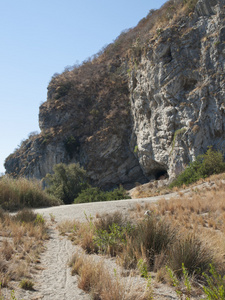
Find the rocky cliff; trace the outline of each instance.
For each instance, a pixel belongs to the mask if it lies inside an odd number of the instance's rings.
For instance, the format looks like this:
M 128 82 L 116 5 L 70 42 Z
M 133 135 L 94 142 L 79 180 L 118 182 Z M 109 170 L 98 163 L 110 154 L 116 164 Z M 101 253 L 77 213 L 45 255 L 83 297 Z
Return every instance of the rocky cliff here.
M 22 143 L 21 147 L 7 158 L 5 165 L 8 174 L 40 178 L 52 170 L 53 165 L 59 163 L 79 162 L 88 172 L 94 184 L 107 188 L 125 183 L 144 182 L 165 175 L 171 178 L 177 175 L 197 155 L 206 151 L 207 146 L 211 145 L 215 148 L 225 152 L 225 79 L 224 75 L 225 65 L 225 0 L 189 0 L 185 1 L 175 0 L 166 3 L 160 10 L 152 11 L 134 28 L 122 33 L 113 44 L 109 45 L 93 58 L 60 74 L 54 75 L 49 85 L 47 101 L 40 106 L 39 121 L 41 133 L 30 138 Z

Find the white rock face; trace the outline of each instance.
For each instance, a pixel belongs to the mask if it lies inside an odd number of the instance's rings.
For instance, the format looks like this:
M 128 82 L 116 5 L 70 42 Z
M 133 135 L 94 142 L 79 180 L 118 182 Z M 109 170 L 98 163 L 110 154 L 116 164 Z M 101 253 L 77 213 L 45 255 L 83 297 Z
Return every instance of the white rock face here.
M 224 132 L 225 118 L 225 79 L 224 75 L 225 67 L 225 40 L 224 1 L 199 1 L 195 13 L 195 17 L 190 25 L 188 21 L 184 26 L 188 28 L 182 31 L 182 35 L 179 34 L 178 27 L 165 29 L 157 40 L 149 43 L 147 55 L 141 57 L 139 65 L 130 78 L 131 101 L 133 120 L 133 138 L 131 145 L 136 145 L 138 159 L 145 174 L 149 177 L 158 176 L 167 171 L 170 177 L 174 177 L 197 155 L 204 152 L 210 145 L 225 152 L 225 136 Z

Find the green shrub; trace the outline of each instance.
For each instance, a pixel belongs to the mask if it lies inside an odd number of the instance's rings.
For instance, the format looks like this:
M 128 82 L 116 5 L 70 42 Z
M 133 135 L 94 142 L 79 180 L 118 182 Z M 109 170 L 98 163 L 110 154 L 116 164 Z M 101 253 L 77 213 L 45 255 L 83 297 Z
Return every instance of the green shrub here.
M 122 250 L 123 246 L 126 242 L 126 236 L 131 228 L 120 226 L 114 223 L 113 224 L 109 226 L 109 233 L 107 230 L 103 230 L 101 229 L 97 230 L 94 236 L 94 241 L 95 245 L 97 245 L 101 253 L 107 253 L 113 256 L 115 256 L 118 252 Z
M 74 203 L 81 203 L 94 202 L 105 201 L 118 200 L 125 199 L 129 198 L 126 192 L 122 187 L 114 189 L 113 191 L 103 191 L 100 189 L 96 187 L 90 187 L 86 189 L 81 191 L 78 196 L 79 197 L 75 198 Z
M 34 180 L 29 180 L 25 178 L 14 179 L 7 176 L 5 176 L 0 178 L 0 205 L 3 209 L 12 211 L 27 207 L 29 208 L 40 207 L 52 206 L 61 204 L 61 201 L 55 197 L 50 195 L 44 191 L 43 191 L 41 182 Z
M 78 164 L 71 164 L 67 165 L 62 163 L 53 166 L 53 174 L 47 174 L 45 178 L 45 182 L 47 183 L 47 192 L 62 200 L 66 204 L 73 203 L 75 197 L 77 197 L 80 192 L 88 187 L 86 171 Z
M 221 152 L 213 150 L 212 147 L 209 147 L 206 153 L 202 155 L 197 156 L 195 161 L 191 162 L 187 168 L 170 184 L 170 188 L 177 186 L 179 187 L 185 184 L 187 185 L 192 183 L 195 182 L 201 178 L 205 178 L 213 174 L 217 174 L 221 173 L 225 171 L 225 163 L 223 158 L 223 154 Z
M 44 225 L 45 221 L 42 215 L 41 214 L 37 214 L 35 220 L 35 224 L 38 225 Z
M 211 263 L 210 265 L 210 270 L 211 276 L 210 276 L 207 274 L 203 273 L 204 276 L 207 282 L 207 286 L 204 286 L 203 288 L 204 292 L 207 297 L 208 300 L 217 300 L 215 299 L 224 300 L 225 298 L 225 274 L 223 277 L 219 274 L 216 272 L 215 268 Z

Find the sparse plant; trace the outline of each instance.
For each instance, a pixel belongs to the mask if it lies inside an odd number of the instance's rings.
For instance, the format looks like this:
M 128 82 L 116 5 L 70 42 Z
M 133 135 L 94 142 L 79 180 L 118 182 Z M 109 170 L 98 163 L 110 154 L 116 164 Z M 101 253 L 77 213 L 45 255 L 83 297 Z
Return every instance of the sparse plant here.
M 45 222 L 45 221 L 42 215 L 40 214 L 38 214 L 36 215 L 35 224 L 39 225 L 43 225 Z
M 51 222 L 55 223 L 53 222 L 55 222 L 55 218 L 56 218 L 54 214 L 52 213 L 49 214 Z
M 33 290 L 34 283 L 30 280 L 28 279 L 24 279 L 20 282 L 20 286 L 22 289 L 29 290 Z
M 148 277 L 148 271 L 147 264 L 142 258 L 138 260 L 137 265 L 139 271 L 142 277 L 144 277 L 146 280 Z
M 134 148 L 134 152 L 135 154 L 138 153 L 138 146 L 137 144 Z
M 203 273 L 203 275 L 205 278 L 207 282 L 207 286 L 204 286 L 203 288 L 204 292 L 207 297 L 208 300 L 214 300 L 218 299 L 219 300 L 224 300 L 225 298 L 225 274 L 223 277 L 219 274 L 218 273 L 215 268 L 211 263 L 210 266 L 210 275 Z

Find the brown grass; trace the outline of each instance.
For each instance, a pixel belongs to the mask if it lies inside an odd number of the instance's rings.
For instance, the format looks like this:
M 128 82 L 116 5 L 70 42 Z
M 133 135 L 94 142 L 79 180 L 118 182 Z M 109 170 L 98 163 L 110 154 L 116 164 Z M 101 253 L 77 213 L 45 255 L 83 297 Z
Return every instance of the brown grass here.
M 0 177 L 0 204 L 2 208 L 8 210 L 13 211 L 21 209 L 25 207 L 41 207 L 52 206 L 61 204 L 60 200 L 48 194 L 43 190 L 41 182 L 37 180 L 29 180 L 25 178 L 20 178 L 16 179 L 6 176 Z
M 91 294 L 93 300 L 119 300 L 117 299 L 125 300 L 131 300 L 138 299 L 143 300 L 152 299 L 152 291 L 150 287 L 146 287 L 146 284 L 135 284 L 130 280 L 125 277 L 122 281 L 120 276 L 115 272 L 117 271 L 111 272 L 107 269 L 101 260 L 97 262 L 93 257 L 82 255 L 75 254 L 72 259 L 71 263 L 70 263 L 72 274 L 78 274 L 79 278 L 78 287 Z
M 0 213 L 0 277 L 1 287 L 11 287 L 10 281 L 19 281 L 24 278 L 30 278 L 36 263 L 38 262 L 39 256 L 43 249 L 43 241 L 48 238 L 47 229 L 46 225 L 44 223 L 36 222 L 36 215 L 31 212 L 26 210 L 18 213 L 13 217 L 2 211 Z
M 139 203 L 130 210 L 130 214 L 136 228 L 129 235 L 125 236 L 125 240 L 117 252 L 117 261 L 123 266 L 127 268 L 137 268 L 141 260 L 146 267 L 148 272 L 152 271 L 157 281 L 171 283 L 165 267 L 168 266 L 172 269 L 180 281 L 179 285 L 186 287 L 183 281 L 182 264 L 183 262 L 190 277 L 190 281 L 193 287 L 193 297 L 198 297 L 201 292 L 202 283 L 204 279 L 202 272 L 209 273 L 209 264 L 212 263 L 220 274 L 224 274 L 225 266 L 224 254 L 225 250 L 224 238 L 225 224 L 225 185 L 224 174 L 214 175 L 203 181 L 197 182 L 204 184 L 199 186 L 193 185 L 187 190 L 182 191 L 177 189 L 178 193 L 176 198 L 169 200 L 162 199 L 156 203 L 140 205 Z M 123 227 L 127 220 L 117 213 L 112 215 L 103 215 L 97 214 L 97 218 L 89 220 L 85 223 L 72 223 L 68 227 L 68 223 L 63 225 L 64 231 L 67 227 L 68 235 L 85 249 L 89 253 L 98 252 L 94 248 L 93 242 L 97 230 L 104 230 L 107 232 L 112 224 L 116 223 Z M 97 286 L 97 283 L 90 283 L 92 280 L 93 269 L 99 270 L 92 256 L 89 260 L 83 257 L 75 258 L 72 264 L 72 272 L 80 274 L 80 287 L 87 289 L 94 295 L 95 291 L 92 290 L 91 286 Z M 106 299 L 99 296 L 102 287 L 98 288 L 94 299 Z M 102 279 L 102 273 L 104 268 L 101 264 L 99 274 L 94 276 Z M 107 289 L 122 289 L 123 287 L 108 286 Z M 150 217 L 143 214 L 147 210 L 151 210 Z M 110 274 L 111 280 L 115 281 L 114 275 Z M 108 276 L 104 274 L 104 279 Z M 141 275 L 143 271 L 139 270 Z M 85 266 L 82 271 L 82 266 Z

